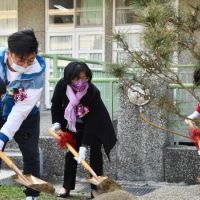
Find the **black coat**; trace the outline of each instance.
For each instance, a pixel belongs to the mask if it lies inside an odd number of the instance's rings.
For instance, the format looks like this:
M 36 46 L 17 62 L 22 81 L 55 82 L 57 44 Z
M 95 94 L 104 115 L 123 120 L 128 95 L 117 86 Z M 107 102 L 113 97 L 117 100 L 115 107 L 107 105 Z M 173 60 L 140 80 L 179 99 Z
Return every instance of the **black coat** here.
M 114 129 L 108 112 L 100 96 L 100 92 L 93 83 L 89 83 L 89 87 L 85 96 L 83 96 L 80 102 L 83 106 L 87 106 L 89 108 L 89 112 L 82 118 L 83 122 L 83 130 L 82 143 L 89 146 L 94 143 L 97 139 L 104 147 L 105 151 L 108 156 L 112 148 L 113 148 L 117 141 Z M 65 109 L 69 102 L 69 100 L 66 95 L 66 86 L 63 79 L 58 81 L 58 82 L 55 88 L 53 96 L 51 101 L 52 101 L 51 111 L 52 115 L 52 123 L 59 122 L 61 125 L 62 130 L 66 130 L 67 121 L 64 117 L 64 113 Z

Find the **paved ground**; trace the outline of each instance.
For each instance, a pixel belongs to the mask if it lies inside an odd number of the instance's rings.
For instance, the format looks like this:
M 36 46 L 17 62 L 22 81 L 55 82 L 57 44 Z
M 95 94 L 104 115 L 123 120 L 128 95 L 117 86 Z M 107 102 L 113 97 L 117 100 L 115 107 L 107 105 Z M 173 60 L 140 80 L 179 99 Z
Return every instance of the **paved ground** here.
M 134 196 L 133 200 L 200 200 L 200 185 L 190 185 L 190 186 L 183 183 L 176 184 L 172 183 L 160 182 L 133 182 L 121 181 L 120 183 L 125 191 L 126 191 L 134 195 Z M 76 184 L 76 188 L 72 193 L 72 195 L 76 196 L 81 194 L 83 197 L 83 199 L 88 199 L 90 196 L 90 188 L 89 186 L 84 180 L 78 179 Z M 107 200 L 112 200 L 112 195 L 107 194 L 107 196 L 100 199 Z M 115 199 L 113 200 L 129 200 L 131 199 L 124 198 L 120 197 L 115 197 Z M 56 188 L 57 192 L 61 185 L 59 182 L 57 185 L 56 183 Z
M 136 196 L 138 200 L 200 200 L 200 185 L 195 185 L 189 186 L 184 183 L 180 183 L 178 184 L 174 183 L 158 182 L 150 182 L 152 181 L 144 182 L 133 182 L 121 181 L 120 183 L 123 187 L 125 191 L 129 192 Z M 51 127 L 51 115 L 50 110 L 46 110 L 48 111 L 42 111 L 41 114 L 41 134 L 42 136 L 49 135 L 47 131 L 48 127 Z M 76 189 L 71 193 L 75 195 L 78 194 L 83 194 L 83 196 L 89 197 L 90 195 L 90 188 L 88 184 L 82 179 L 78 179 L 76 185 Z M 62 185 L 62 183 L 58 182 L 60 183 L 55 183 L 56 190 L 58 191 L 58 190 Z M 110 199 L 105 199 L 108 200 Z
M 134 200 L 200 200 L 200 185 L 190 185 L 190 186 L 183 183 L 176 184 L 172 183 L 160 182 L 150 182 L 152 181 L 144 182 L 136 182 L 120 181 L 119 183 L 121 184 L 124 190 L 134 195 Z M 80 200 L 89 200 L 90 198 L 90 187 L 87 182 L 83 179 L 81 179 L 77 178 L 76 186 L 75 190 L 70 194 L 73 196 L 67 199 L 72 200 L 77 200 L 77 196 L 81 197 Z M 7 178 L 14 174 L 9 170 L 2 170 L 1 173 L 0 180 L 0 184 L 13 184 L 12 180 L 9 178 Z M 53 183 L 56 189 L 57 193 L 59 189 L 62 185 L 61 181 L 56 183 Z M 126 199 L 121 197 L 116 199 L 116 196 L 114 200 L 129 200 L 131 199 Z M 108 197 L 103 198 L 103 200 L 111 200 L 112 195 L 110 195 L 108 199 Z M 109 193 L 105 194 L 109 196 Z
M 195 185 L 189 186 L 183 183 L 176 184 L 163 182 L 150 182 L 152 181 L 144 182 L 135 182 L 121 181 L 120 183 L 125 191 L 132 193 L 136 198 L 138 200 L 200 200 L 200 185 Z M 82 200 L 85 199 L 85 200 L 89 199 L 90 195 L 90 187 L 88 183 L 86 183 L 84 179 L 79 179 L 78 177 L 76 184 L 76 188 L 73 192 L 72 190 L 72 195 L 77 196 L 75 195 L 83 196 Z M 48 127 L 51 127 L 51 115 L 49 110 L 47 111 L 42 111 L 41 114 L 41 134 L 42 136 L 49 135 L 47 131 Z M 2 170 L 0 174 L 0 184 L 10 184 L 13 182 L 8 178 L 14 173 L 9 170 Z M 62 185 L 61 181 L 56 183 L 53 183 L 55 186 L 57 192 Z M 110 200 L 113 198 L 107 198 L 106 196 L 105 200 Z M 123 200 L 120 196 L 121 199 L 114 199 L 117 200 Z M 73 197 L 68 200 L 73 199 L 75 199 Z M 127 200 L 129 199 L 124 199 Z
M 49 126 L 50 128 L 52 124 L 51 121 L 51 114 L 50 110 L 45 110 L 47 111 L 41 111 L 41 116 L 40 123 L 41 121 L 40 126 L 40 135 L 42 136 L 49 135 L 47 129 L 48 131 Z

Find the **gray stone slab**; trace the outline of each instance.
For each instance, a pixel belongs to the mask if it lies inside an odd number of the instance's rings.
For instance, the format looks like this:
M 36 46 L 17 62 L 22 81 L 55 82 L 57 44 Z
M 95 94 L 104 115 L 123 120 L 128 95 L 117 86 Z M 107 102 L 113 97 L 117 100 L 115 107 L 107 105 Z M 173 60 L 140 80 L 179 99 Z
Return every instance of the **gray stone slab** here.
M 40 138 L 41 159 L 42 167 L 42 176 L 47 179 L 52 180 L 61 180 L 63 179 L 64 167 L 64 161 L 65 153 L 67 152 L 67 148 L 61 149 L 60 148 L 55 140 L 55 139 L 50 136 L 45 136 Z M 111 153 L 111 161 L 110 163 L 104 152 L 104 168 L 105 174 L 111 177 L 116 178 L 116 149 L 112 149 L 114 150 Z M 81 164 L 79 164 L 77 170 L 77 176 L 83 178 L 88 177 L 89 173 L 85 170 Z M 89 153 L 86 159 L 86 160 L 89 164 Z
M 168 182 L 185 182 L 189 184 L 193 184 L 197 183 L 197 177 L 200 176 L 200 157 L 197 153 L 197 151 L 195 147 L 182 145 L 183 146 L 168 147 L 166 148 L 165 153 L 164 159 L 165 165 L 165 180 Z
M 118 123 L 118 138 L 119 142 L 117 146 L 117 156 L 118 164 L 117 177 L 121 180 L 137 181 L 141 180 L 146 180 L 163 181 L 164 179 L 163 151 L 168 142 L 168 137 L 166 134 L 162 134 L 160 130 L 150 126 L 141 119 L 139 115 L 139 110 L 138 106 L 131 104 L 128 99 L 125 92 L 120 92 L 120 101 Z M 148 105 L 144 107 L 146 115 L 157 124 L 165 128 L 165 123 L 161 117 L 162 114 L 160 110 L 154 108 L 153 105 Z

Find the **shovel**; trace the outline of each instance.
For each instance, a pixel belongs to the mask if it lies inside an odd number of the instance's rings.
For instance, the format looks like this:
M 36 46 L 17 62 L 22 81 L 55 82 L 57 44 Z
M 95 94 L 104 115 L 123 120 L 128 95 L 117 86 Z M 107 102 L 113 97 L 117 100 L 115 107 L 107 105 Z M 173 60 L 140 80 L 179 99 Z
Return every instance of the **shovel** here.
M 41 192 L 49 193 L 53 194 L 55 191 L 55 189 L 51 184 L 44 181 L 29 174 L 25 175 L 21 172 L 18 168 L 9 158 L 6 154 L 1 151 L 0 152 L 0 157 L 9 167 L 11 169 L 17 174 L 15 175 L 13 175 L 12 178 L 14 180 L 18 183 L 23 185 L 34 190 Z
M 87 162 L 84 160 L 82 160 L 80 161 L 83 166 L 92 176 L 92 178 L 88 178 L 87 181 L 88 182 L 93 184 L 97 186 L 99 192 L 100 191 L 102 192 L 100 193 L 106 192 L 110 192 L 116 190 L 122 189 L 120 185 L 115 181 L 111 179 L 106 176 L 97 176 L 97 175 Z M 67 143 L 65 144 L 68 149 L 75 157 L 79 157 L 79 153 L 73 148 L 71 144 Z M 58 138 L 58 135 L 50 128 L 49 127 L 48 131 L 53 137 Z

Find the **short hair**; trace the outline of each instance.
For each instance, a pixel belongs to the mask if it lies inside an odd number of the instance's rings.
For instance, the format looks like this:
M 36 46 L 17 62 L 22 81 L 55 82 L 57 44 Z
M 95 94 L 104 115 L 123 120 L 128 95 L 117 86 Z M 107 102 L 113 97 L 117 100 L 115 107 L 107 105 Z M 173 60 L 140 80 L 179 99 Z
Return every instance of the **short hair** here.
M 71 62 L 65 67 L 64 72 L 64 80 L 65 84 L 71 84 L 72 80 L 76 78 L 79 78 L 79 76 L 81 72 L 85 72 L 86 75 L 88 79 L 88 82 L 91 82 L 92 78 L 92 72 L 89 68 L 87 64 L 83 62 L 79 62 L 75 61 L 77 62 Z
M 31 29 L 26 29 L 24 30 L 23 30 L 16 32 L 12 34 L 8 37 L 8 48 L 11 52 L 21 56 L 22 57 L 24 57 L 28 55 L 33 52 L 35 52 L 37 55 L 38 49 L 38 42 L 36 38 L 33 30 Z

